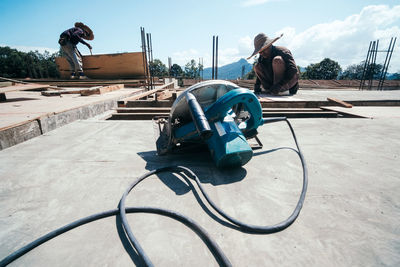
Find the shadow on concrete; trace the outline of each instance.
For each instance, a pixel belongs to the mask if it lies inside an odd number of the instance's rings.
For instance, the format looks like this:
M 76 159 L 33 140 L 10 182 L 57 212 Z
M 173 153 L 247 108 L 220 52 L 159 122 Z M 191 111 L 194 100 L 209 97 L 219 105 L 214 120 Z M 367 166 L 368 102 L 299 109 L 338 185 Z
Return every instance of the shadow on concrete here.
M 146 162 L 146 169 L 150 171 L 163 167 L 170 166 L 184 166 L 192 170 L 198 177 L 201 184 L 209 183 L 215 186 L 239 182 L 245 178 L 247 173 L 246 169 L 241 167 L 226 169 L 218 169 L 212 160 L 208 150 L 204 151 L 200 151 L 183 154 L 174 154 L 162 156 L 158 156 L 156 151 L 139 152 L 138 155 L 142 157 Z M 217 222 L 227 227 L 244 232 L 241 228 L 226 221 L 217 216 L 215 211 L 210 210 L 203 201 L 198 191 L 194 186 L 196 182 L 185 175 L 180 173 L 165 172 L 156 174 L 161 181 L 170 189 L 178 195 L 182 195 L 192 191 L 195 198 L 205 213 Z
M 183 166 L 192 170 L 198 177 L 201 183 L 209 183 L 216 186 L 238 182 L 242 180 L 246 177 L 247 171 L 243 167 L 220 169 L 216 167 L 209 153 L 208 149 L 201 149 L 196 152 L 192 151 L 184 153 L 177 153 L 160 156 L 154 151 L 139 152 L 138 154 L 142 159 L 146 161 L 146 170 L 150 171 L 159 168 L 169 166 Z M 183 186 L 183 182 L 172 174 L 164 173 L 160 173 L 156 175 L 160 178 L 160 180 L 178 195 L 184 194 L 188 192 L 187 186 Z
M 137 253 L 128 239 L 122 225 L 122 222 L 119 214 L 118 214 L 115 216 L 116 220 L 116 225 L 118 234 L 125 250 L 130 257 L 133 263 L 137 266 L 145 266 L 143 265 L 144 263 L 143 262 Z

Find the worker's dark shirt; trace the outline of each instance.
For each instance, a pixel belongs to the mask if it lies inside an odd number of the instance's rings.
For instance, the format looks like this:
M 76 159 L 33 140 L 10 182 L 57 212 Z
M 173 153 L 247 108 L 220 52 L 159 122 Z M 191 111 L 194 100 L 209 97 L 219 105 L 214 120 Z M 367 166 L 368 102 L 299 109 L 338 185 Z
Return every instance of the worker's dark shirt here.
M 264 58 L 260 55 L 257 62 L 261 64 L 264 71 L 266 77 L 262 84 L 265 85 L 269 85 L 267 89 L 269 89 L 274 83 L 274 77 L 272 65 L 272 59 L 277 56 L 281 56 L 285 63 L 286 69 L 285 74 L 282 80 L 278 84 L 282 86 L 288 83 L 295 76 L 298 71 L 296 64 L 293 57 L 291 53 L 287 48 L 280 46 L 271 46 L 271 54 L 269 58 Z M 255 88 L 259 88 L 261 84 L 261 80 L 257 77 L 256 81 Z
M 66 36 L 69 41 L 74 45 L 76 45 L 80 42 L 85 44 L 85 43 L 82 39 L 83 35 L 84 37 L 84 32 L 81 28 L 73 27 L 75 28 L 71 28 L 63 32 L 60 36 L 61 37 Z

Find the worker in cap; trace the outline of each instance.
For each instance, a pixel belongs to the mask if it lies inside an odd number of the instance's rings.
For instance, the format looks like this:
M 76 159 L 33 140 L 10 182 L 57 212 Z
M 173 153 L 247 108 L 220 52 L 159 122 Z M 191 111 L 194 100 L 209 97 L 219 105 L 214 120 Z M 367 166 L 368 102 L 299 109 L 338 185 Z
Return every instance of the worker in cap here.
M 89 27 L 84 24 L 80 22 L 76 22 L 73 28 L 64 31 L 60 36 L 59 43 L 66 58 L 69 63 L 71 72 L 71 79 L 77 78 L 82 79 L 87 79 L 83 72 L 82 63 L 82 56 L 77 48 L 77 45 L 79 42 L 85 45 L 91 50 L 92 46 L 84 40 L 94 40 L 94 35 L 92 31 Z
M 298 81 L 299 77 L 299 72 L 294 59 L 289 49 L 281 46 L 275 46 L 272 44 L 282 37 L 282 35 L 276 38 L 271 39 L 263 33 L 257 34 L 254 39 L 254 53 L 247 59 L 249 59 L 259 53 L 259 56 L 257 62 L 254 66 L 254 70 L 257 77 L 256 82 L 254 87 L 254 91 L 256 94 L 261 92 L 261 86 L 265 91 L 266 93 L 275 95 L 292 94 L 296 94 L 299 87 Z

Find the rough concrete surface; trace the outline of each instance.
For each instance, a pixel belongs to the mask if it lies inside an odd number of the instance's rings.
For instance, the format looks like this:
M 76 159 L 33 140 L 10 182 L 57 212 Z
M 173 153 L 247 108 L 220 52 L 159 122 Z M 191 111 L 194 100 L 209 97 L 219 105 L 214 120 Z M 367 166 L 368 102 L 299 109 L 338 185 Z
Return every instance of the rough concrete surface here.
M 156 155 L 152 123 L 148 121 L 88 121 L 77 121 L 0 152 L 0 259 L 31 241 L 48 232 L 82 217 L 98 212 L 116 208 L 125 188 L 135 179 L 149 170 L 169 165 L 182 165 L 192 168 L 199 177 L 213 200 L 229 214 L 247 223 L 262 225 L 274 224 L 286 218 L 292 211 L 298 199 L 302 184 L 302 168 L 296 153 L 289 149 L 274 149 L 295 146 L 289 130 L 284 122 L 261 126 L 258 132 L 264 148 L 255 152 L 253 159 L 241 169 L 219 170 L 215 168 L 207 152 L 160 157 Z M 172 209 L 190 217 L 201 225 L 220 246 L 234 266 L 400 266 L 400 173 L 399 169 L 400 145 L 400 124 L 397 118 L 377 119 L 295 119 L 291 120 L 307 162 L 309 171 L 309 184 L 305 203 L 297 221 L 287 229 L 279 233 L 268 235 L 246 234 L 225 226 L 221 218 L 200 205 L 184 181 L 177 176 L 165 173 L 147 179 L 133 190 L 127 201 L 127 206 L 150 206 Z M 138 257 L 127 253 L 120 240 L 116 218 L 108 218 L 78 228 L 47 242 L 16 261 L 10 266 L 130 266 Z M 216 261 L 200 238 L 182 224 L 169 218 L 147 214 L 129 214 L 128 218 L 134 233 L 155 266 L 217 266 Z

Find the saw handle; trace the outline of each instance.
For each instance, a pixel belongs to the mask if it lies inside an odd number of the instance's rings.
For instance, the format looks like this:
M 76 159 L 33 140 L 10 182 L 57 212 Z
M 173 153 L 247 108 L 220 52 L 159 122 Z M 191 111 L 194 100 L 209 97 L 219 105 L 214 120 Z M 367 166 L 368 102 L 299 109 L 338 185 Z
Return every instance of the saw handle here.
M 189 92 L 186 95 L 186 99 L 189 109 L 191 116 L 196 127 L 196 129 L 201 138 L 205 140 L 210 138 L 211 137 L 213 133 L 206 117 L 203 110 L 193 94 Z

